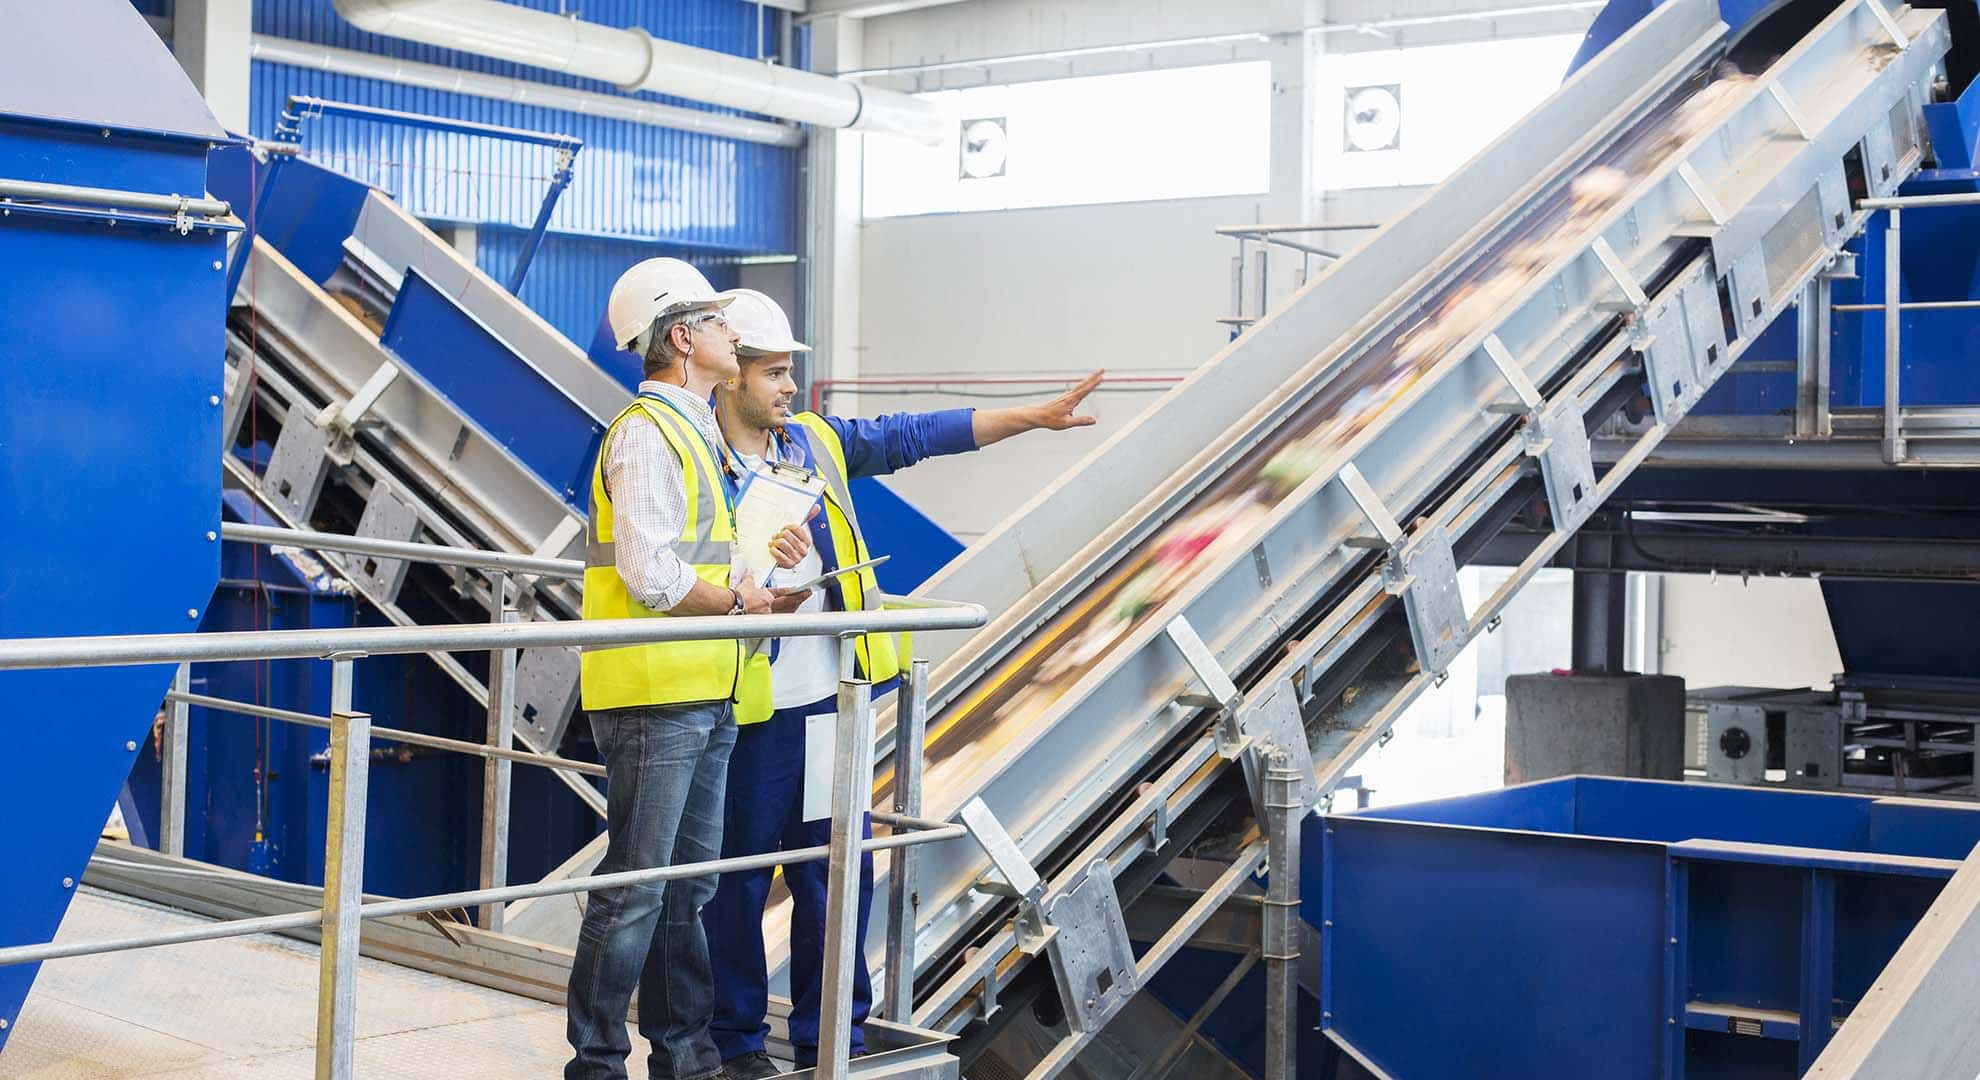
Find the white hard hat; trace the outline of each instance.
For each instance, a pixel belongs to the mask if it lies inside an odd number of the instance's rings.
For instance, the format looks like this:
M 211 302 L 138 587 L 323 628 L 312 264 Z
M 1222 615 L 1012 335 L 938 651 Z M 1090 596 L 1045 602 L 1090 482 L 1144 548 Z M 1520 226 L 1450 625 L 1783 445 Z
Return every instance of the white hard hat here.
M 722 292 L 721 297 L 734 303 L 726 312 L 731 329 L 739 336 L 739 347 L 755 353 L 798 353 L 811 351 L 809 346 L 796 340 L 787 316 L 780 306 L 767 295 L 753 289 L 737 288 Z
M 731 300 L 717 293 L 702 273 L 684 260 L 662 257 L 648 259 L 634 265 L 621 275 L 611 290 L 607 314 L 615 344 L 626 347 L 649 328 L 658 319 L 682 310 L 702 308 L 719 309 L 728 306 Z

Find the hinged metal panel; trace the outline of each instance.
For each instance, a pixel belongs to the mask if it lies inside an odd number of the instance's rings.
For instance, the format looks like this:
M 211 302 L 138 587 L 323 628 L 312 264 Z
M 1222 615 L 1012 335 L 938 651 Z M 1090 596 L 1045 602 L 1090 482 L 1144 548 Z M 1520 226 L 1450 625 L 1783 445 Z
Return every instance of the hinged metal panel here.
M 1840 162 L 1833 168 L 1825 171 L 1818 177 L 1817 185 L 1824 239 L 1827 246 L 1833 247 L 1844 242 L 1848 237 L 1852 209 L 1848 196 L 1846 176 Z
M 1135 960 L 1109 864 L 1097 858 L 1063 891 L 1051 896 L 1043 906 L 1045 919 L 1055 932 L 1047 946 L 1068 1024 L 1076 1032 L 1099 1031 L 1127 1002 L 1139 987 Z
M 320 496 L 329 463 L 327 453 L 330 435 L 301 410 L 292 408 L 280 432 L 261 480 L 262 486 L 272 501 L 293 519 L 306 524 L 312 516 L 315 504 Z
M 1861 142 L 1863 160 L 1867 182 L 1874 196 L 1881 197 L 1893 195 L 1906 176 L 1899 169 L 1890 121 L 1887 115 L 1870 127 Z

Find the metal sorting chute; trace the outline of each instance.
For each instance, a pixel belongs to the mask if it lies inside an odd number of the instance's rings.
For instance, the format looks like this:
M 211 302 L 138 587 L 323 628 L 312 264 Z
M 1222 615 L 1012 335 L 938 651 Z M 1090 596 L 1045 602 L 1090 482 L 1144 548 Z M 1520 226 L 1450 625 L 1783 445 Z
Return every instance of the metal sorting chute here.
M 280 524 L 307 529 L 326 482 L 333 474 L 365 500 L 355 534 L 366 538 L 403 541 L 429 537 L 444 544 L 558 558 L 581 549 L 585 521 L 560 494 L 496 437 L 384 344 L 376 332 L 263 239 L 255 238 L 240 299 L 255 308 L 253 341 L 238 326 L 228 334 L 226 445 L 231 446 L 254 408 L 275 419 L 270 461 L 260 477 L 232 452 L 221 455 L 232 485 L 251 493 Z M 602 427 L 623 403 L 624 392 L 578 350 L 380 193 L 371 192 L 332 286 L 388 307 L 411 273 L 528 361 L 568 404 Z M 577 656 L 569 649 L 528 649 L 518 662 L 518 740 L 534 752 L 554 752 L 577 708 Z M 417 625 L 397 601 L 407 568 L 397 560 L 331 555 L 341 575 L 356 592 L 398 626 Z M 543 578 L 521 583 L 532 593 L 538 619 L 578 617 L 579 594 L 576 582 Z M 435 655 L 432 660 L 483 707 L 488 701 L 487 684 L 450 655 Z M 580 777 L 558 773 L 559 779 L 602 816 L 604 797 Z M 493 610 L 499 606 L 472 576 L 461 574 L 455 582 L 463 595 Z
M 1123 980 L 1103 941 L 1120 910 L 1111 879 L 1165 843 L 1167 829 L 1238 759 L 1255 782 L 1268 747 L 1293 755 L 1303 803 L 1315 804 L 1605 498 L 1865 221 L 1849 196 L 1890 194 L 1922 159 L 1921 107 L 1949 35 L 1940 12 L 1848 1 L 1752 77 L 1709 78 L 1731 44 L 1710 0 L 1678 0 L 1660 7 L 1528 117 L 1357 252 L 1316 280 L 930 583 L 931 592 L 970 596 L 1005 614 L 966 643 L 936 644 L 926 814 L 968 821 L 984 844 L 947 844 L 918 855 L 918 1024 L 952 1031 L 996 1009 L 998 987 L 1044 935 L 1080 937 L 1078 961 L 1054 954 L 1074 1043 L 1089 1038 L 1110 1013 L 1078 990 Z M 1251 460 L 1316 422 L 1338 426 L 1323 462 L 1245 522 L 1242 543 L 1225 543 L 1053 693 L 1000 714 L 1042 658 L 1075 646 L 1080 625 L 1107 612 L 1085 590 L 1134 570 L 1152 537 L 1205 500 L 1228 496 Z M 1536 475 L 1554 531 L 1496 591 L 1467 611 L 1455 578 L 1467 541 L 1491 534 L 1519 508 Z M 1319 691 L 1394 607 L 1399 598 L 1415 662 L 1388 677 L 1365 679 L 1349 706 Z M 1655 420 L 1604 474 L 1591 463 L 1587 430 L 1646 386 Z M 1184 918 L 1203 920 L 1263 862 L 1264 845 L 1252 842 Z M 1072 902 L 1058 925 L 1049 902 L 1075 895 L 1111 867 L 1097 915 Z M 1076 548 L 1058 541 L 1072 515 L 1123 524 Z M 1372 406 L 1343 416 L 1344 387 L 1377 386 Z M 1596 197 L 1574 181 L 1601 168 L 1617 185 Z M 1029 890 L 1009 888 L 1011 865 L 1023 863 Z M 1064 567 L 1036 579 L 1023 566 Z

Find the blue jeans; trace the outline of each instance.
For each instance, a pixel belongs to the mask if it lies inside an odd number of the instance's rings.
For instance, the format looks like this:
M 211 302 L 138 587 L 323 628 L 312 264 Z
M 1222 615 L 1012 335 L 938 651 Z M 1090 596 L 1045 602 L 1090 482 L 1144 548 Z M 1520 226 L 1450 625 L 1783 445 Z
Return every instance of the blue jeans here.
M 709 1033 L 713 994 L 708 947 L 699 912 L 716 891 L 716 877 L 708 875 L 591 892 L 579 935 L 568 991 L 568 1037 L 576 1053 L 565 1069 L 566 1080 L 624 1080 L 630 1045 L 625 1026 L 632 991 L 640 991 L 639 1031 L 651 1044 L 647 1073 L 652 1080 L 702 1080 L 720 1075 L 721 1063 Z M 724 790 L 736 729 L 729 701 L 591 712 L 589 721 L 607 768 L 608 849 L 597 870 L 602 874 L 715 859 L 720 852 Z
M 740 728 L 730 766 L 732 779 L 726 804 L 723 851 L 724 858 L 825 845 L 829 841 L 830 819 L 806 822 L 801 819 L 806 716 L 837 711 L 834 698 L 811 705 L 776 711 L 768 720 Z M 724 1061 L 764 1047 L 768 986 L 762 924 L 773 873 L 766 870 L 723 873 L 714 903 L 702 909 L 713 959 L 717 997 L 711 1034 Z M 828 867 L 824 860 L 785 864 L 782 869 L 793 899 L 790 978 L 793 1004 L 788 1027 L 798 1067 L 814 1065 L 819 1035 Z M 865 934 L 874 886 L 869 856 L 862 858 L 851 1042 L 853 1052 L 865 1051 L 862 1025 L 870 1010 L 871 988 L 865 961 Z

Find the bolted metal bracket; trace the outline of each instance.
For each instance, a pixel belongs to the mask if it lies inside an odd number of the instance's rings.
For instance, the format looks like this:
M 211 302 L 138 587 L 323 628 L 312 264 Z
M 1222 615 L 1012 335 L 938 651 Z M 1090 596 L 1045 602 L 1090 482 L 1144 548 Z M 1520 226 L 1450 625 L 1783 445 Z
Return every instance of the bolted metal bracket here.
M 260 482 L 264 492 L 293 520 L 308 523 L 323 487 L 329 462 L 328 455 L 329 434 L 300 409 L 291 408 L 280 431 Z
M 1402 597 L 1419 665 L 1426 671 L 1441 674 L 1469 640 L 1469 624 L 1458 585 L 1454 553 L 1449 536 L 1441 525 L 1410 541 L 1403 532 L 1400 525 L 1358 468 L 1351 463 L 1343 467 L 1338 478 L 1391 553 L 1382 568 L 1385 591 Z
M 1648 305 L 1648 298 L 1635 276 L 1605 237 L 1598 237 L 1591 245 L 1590 249 L 1607 273 L 1622 291 L 1623 301 L 1620 305 L 1598 305 L 1626 311 L 1640 311 Z
M 1243 698 L 1228 674 L 1185 616 L 1179 615 L 1165 627 L 1165 631 L 1207 693 L 1185 692 L 1177 696 L 1178 703 L 1195 708 L 1233 709 Z
M 959 812 L 960 821 L 987 855 L 1001 880 L 985 878 L 975 885 L 978 891 L 1013 897 L 1034 904 L 1043 894 L 1044 882 L 992 810 L 978 797 L 965 804 Z
M 1539 414 L 1523 431 L 1527 453 L 1539 459 L 1543 482 L 1556 531 L 1566 533 L 1578 528 L 1596 509 L 1597 483 L 1590 444 L 1578 402 L 1570 398 Z
M 518 723 L 545 752 L 554 752 L 561 743 L 575 713 L 579 698 L 579 653 L 569 648 L 545 647 L 525 649 L 519 655 L 517 670 Z
M 394 363 L 388 362 L 380 365 L 359 389 L 346 401 L 329 403 L 317 414 L 316 423 L 332 435 L 328 452 L 338 464 L 347 466 L 352 463 L 355 449 L 354 436 L 356 427 L 381 396 L 398 378 L 401 369 Z
M 356 536 L 400 542 L 410 542 L 419 529 L 419 520 L 413 507 L 393 493 L 383 482 L 375 485 L 358 522 Z M 343 556 L 350 574 L 388 602 L 394 602 L 406 576 L 408 564 L 403 560 L 376 555 L 350 554 Z
M 1648 316 L 1649 339 L 1640 349 L 1653 408 L 1660 423 L 1671 425 L 1683 417 L 1728 365 L 1722 312 L 1718 301 L 1716 280 L 1700 269 L 1681 285 L 1676 298 Z M 1752 278 L 1751 273 L 1736 278 L 1736 283 Z
M 1384 564 L 1383 571 L 1387 591 L 1402 596 L 1413 643 L 1422 670 L 1441 675 L 1469 641 L 1469 624 L 1459 587 L 1454 553 L 1448 533 L 1439 525 L 1401 549 Z
M 1275 752 L 1282 755 L 1285 765 L 1294 775 L 1294 795 L 1309 808 L 1319 802 L 1321 795 L 1301 713 L 1297 688 L 1288 680 L 1276 684 L 1254 704 L 1248 704 L 1236 713 L 1236 724 L 1246 743 L 1243 759 L 1245 778 L 1261 822 L 1265 811 L 1264 784 L 1268 763 Z
M 1046 946 L 1068 1024 L 1075 1032 L 1097 1032 L 1125 1006 L 1138 988 L 1138 970 L 1110 867 L 1104 859 L 1094 859 L 1064 888 L 1043 902 L 1044 920 L 1054 931 Z

